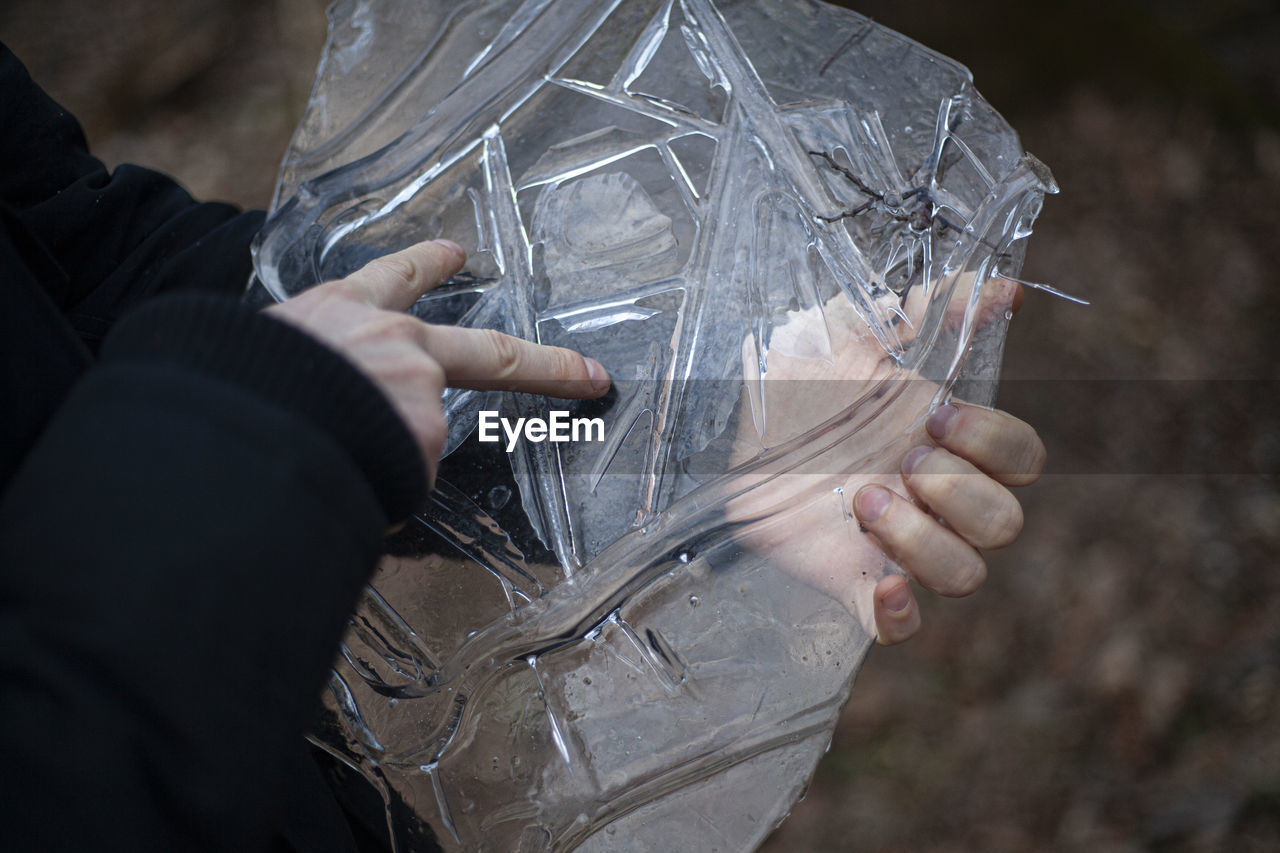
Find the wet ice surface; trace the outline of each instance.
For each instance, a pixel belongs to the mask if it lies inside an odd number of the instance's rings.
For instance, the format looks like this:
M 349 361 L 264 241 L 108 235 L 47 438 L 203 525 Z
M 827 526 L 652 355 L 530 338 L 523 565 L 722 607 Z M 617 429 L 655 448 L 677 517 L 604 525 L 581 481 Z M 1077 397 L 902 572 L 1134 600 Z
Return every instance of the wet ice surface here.
M 890 567 L 859 533 L 846 499 L 874 472 L 891 471 L 930 407 L 952 390 L 986 402 L 999 364 L 1008 276 L 1017 275 L 1024 239 L 1052 181 L 954 63 L 843 9 L 789 0 L 598 3 L 578 0 L 413 5 L 370 0 L 338 6 L 315 92 L 282 171 L 281 187 L 256 254 L 260 282 L 276 299 L 353 270 L 375 255 L 443 235 L 468 249 L 467 272 L 414 307 L 423 319 L 492 328 L 589 353 L 608 367 L 616 386 L 604 401 L 570 404 L 517 394 L 449 392 L 450 451 L 430 506 L 388 554 L 359 607 L 335 668 L 317 741 L 367 774 L 387 797 L 389 822 L 403 850 L 429 831 L 447 847 L 500 850 L 753 848 L 803 791 L 871 639 L 870 590 Z M 481 408 L 529 418 L 559 407 L 606 420 L 605 441 L 579 444 L 523 443 L 509 456 L 472 433 Z

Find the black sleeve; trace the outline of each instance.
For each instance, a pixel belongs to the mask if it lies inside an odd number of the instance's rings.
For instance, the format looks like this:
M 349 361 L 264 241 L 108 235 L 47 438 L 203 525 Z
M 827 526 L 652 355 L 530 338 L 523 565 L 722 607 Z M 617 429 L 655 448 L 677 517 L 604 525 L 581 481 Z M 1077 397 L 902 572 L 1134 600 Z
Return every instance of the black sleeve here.
M 93 349 L 119 317 L 148 297 L 182 289 L 242 293 L 252 268 L 248 245 L 264 220 L 262 211 L 241 212 L 229 203 L 198 203 L 167 175 L 126 164 L 109 173 L 103 163 L 90 155 L 79 123 L 35 84 L 14 54 L 0 43 L 0 203 L 11 210 L 60 267 L 61 275 L 45 282 L 51 296 L 85 342 Z
M 101 362 L 81 378 L 14 478 L 0 503 L 0 702 L 0 832 L 7 850 L 256 850 L 265 845 L 310 716 L 356 594 L 375 564 L 388 520 L 402 518 L 425 494 L 425 475 L 412 438 L 384 396 L 348 362 L 294 329 L 219 296 L 164 297 L 125 318 L 103 345 Z

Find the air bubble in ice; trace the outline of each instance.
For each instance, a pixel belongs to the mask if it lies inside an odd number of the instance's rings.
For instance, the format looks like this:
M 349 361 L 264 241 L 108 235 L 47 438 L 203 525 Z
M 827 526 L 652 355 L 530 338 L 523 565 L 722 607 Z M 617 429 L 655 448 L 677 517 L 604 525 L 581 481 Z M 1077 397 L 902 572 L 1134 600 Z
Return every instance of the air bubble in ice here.
M 487 497 L 488 504 L 491 509 L 496 511 L 501 509 L 507 504 L 511 497 L 512 493 L 509 487 L 502 485 L 498 485 L 489 490 Z

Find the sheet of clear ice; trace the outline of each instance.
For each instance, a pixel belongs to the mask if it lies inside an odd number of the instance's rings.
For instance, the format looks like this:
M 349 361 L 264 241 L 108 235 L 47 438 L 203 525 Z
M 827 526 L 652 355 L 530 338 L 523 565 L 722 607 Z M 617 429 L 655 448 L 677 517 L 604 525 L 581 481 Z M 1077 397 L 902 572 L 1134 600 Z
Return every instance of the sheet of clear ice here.
M 870 590 L 893 566 L 866 543 L 847 502 L 867 476 L 891 473 L 930 409 L 952 393 L 989 404 L 1003 343 L 1009 285 L 1051 177 L 973 87 L 967 69 L 852 12 L 808 0 L 533 0 L 494 2 L 344 0 L 332 7 L 330 35 L 306 113 L 286 156 L 271 216 L 257 243 L 253 298 L 282 298 L 417 241 L 446 235 L 469 251 L 466 271 L 413 307 L 428 321 L 486 327 L 587 352 L 609 368 L 616 387 L 604 401 L 577 404 L 512 393 L 449 392 L 450 441 L 432 504 L 393 545 L 352 618 L 313 740 L 372 780 L 386 798 L 389 827 L 401 851 L 432 835 L 448 850 L 751 850 L 801 797 L 874 636 Z M 561 408 L 606 421 L 603 443 L 479 444 L 474 431 L 478 409 L 526 417 Z

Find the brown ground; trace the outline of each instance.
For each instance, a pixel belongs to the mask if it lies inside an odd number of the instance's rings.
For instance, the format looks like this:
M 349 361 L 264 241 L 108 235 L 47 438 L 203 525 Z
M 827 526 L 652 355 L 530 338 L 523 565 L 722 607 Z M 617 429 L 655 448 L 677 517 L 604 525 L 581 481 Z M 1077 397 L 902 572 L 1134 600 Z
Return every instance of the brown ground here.
M 1277 416 L 1280 327 L 1280 15 L 1264 0 L 1035 4 L 880 1 L 854 6 L 971 66 L 982 91 L 1022 133 L 1025 146 L 1051 166 L 1064 192 L 1047 203 L 1023 273 L 1093 300 L 1089 309 L 1033 294 L 1011 332 L 1001 404 L 1039 427 L 1051 451 L 1050 476 L 1022 493 L 1028 522 L 1020 542 L 991 558 L 992 578 L 978 595 L 963 601 L 926 600 L 923 634 L 904 647 L 873 653 L 809 795 L 769 844 L 768 851 L 891 850 L 1259 850 L 1280 848 L 1280 518 L 1280 420 Z M 145 163 L 178 175 L 198 196 L 263 206 L 270 197 L 276 165 L 307 95 L 324 28 L 321 0 L 124 0 L 99 6 L 70 0 L 8 0 L 0 10 L 0 33 L 51 92 L 82 118 L 100 157 Z

